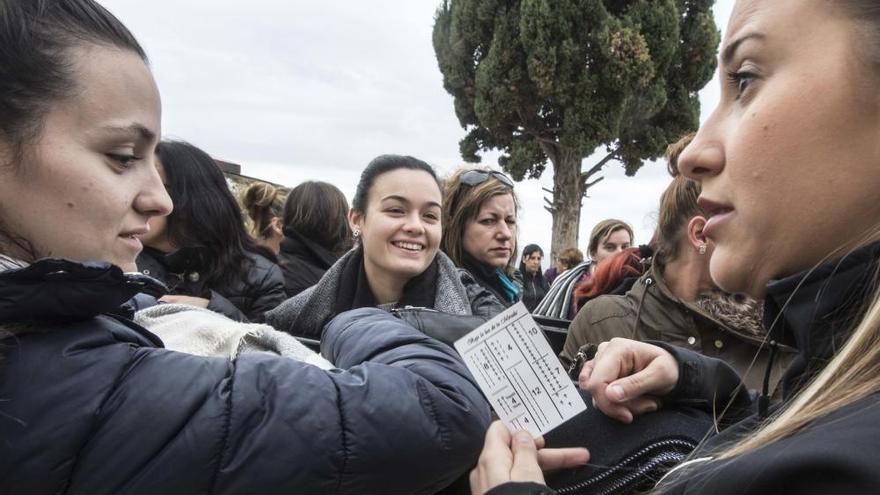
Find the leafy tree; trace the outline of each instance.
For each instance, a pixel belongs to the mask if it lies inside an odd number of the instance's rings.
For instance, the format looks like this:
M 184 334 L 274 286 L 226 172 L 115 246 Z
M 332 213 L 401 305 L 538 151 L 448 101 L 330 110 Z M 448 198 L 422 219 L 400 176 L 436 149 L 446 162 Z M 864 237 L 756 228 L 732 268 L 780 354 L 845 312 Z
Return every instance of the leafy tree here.
M 498 164 L 517 180 L 540 177 L 549 161 L 554 169 L 552 200 L 544 198 L 553 218 L 552 253 L 577 245 L 581 203 L 589 188 L 604 179 L 598 175 L 612 160 L 622 164 L 627 175 L 634 175 L 646 160 L 661 156 L 667 144 L 698 126 L 699 104 L 697 93 L 713 75 L 719 35 L 711 12 L 712 0 L 444 0 L 437 12 L 433 34 L 433 44 L 446 89 L 454 98 L 455 113 L 467 134 L 460 143 L 460 151 L 465 161 L 480 162 L 479 152 L 494 149 L 503 152 Z M 603 146 L 606 154 L 595 163 L 582 166 L 582 161 Z

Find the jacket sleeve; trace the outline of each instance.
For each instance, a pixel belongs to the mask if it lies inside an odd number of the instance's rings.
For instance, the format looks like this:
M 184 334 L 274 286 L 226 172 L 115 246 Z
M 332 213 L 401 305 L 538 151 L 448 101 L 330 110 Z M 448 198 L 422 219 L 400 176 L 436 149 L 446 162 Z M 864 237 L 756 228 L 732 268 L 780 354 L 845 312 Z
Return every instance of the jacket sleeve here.
M 264 314 L 269 311 L 275 308 L 282 303 L 288 298 L 285 289 L 284 275 L 279 267 L 274 263 L 269 266 L 261 280 L 253 286 L 250 307 L 245 309 L 248 320 L 255 322 L 263 322 L 265 318 Z
M 485 495 L 557 495 L 556 491 L 542 484 L 531 482 L 511 482 L 502 484 L 495 487 L 486 492 Z
M 249 321 L 244 312 L 243 312 L 227 298 L 212 289 L 209 292 L 209 301 L 207 309 L 223 315 L 235 321 L 248 323 Z
M 128 366 L 119 374 L 112 392 L 103 400 L 87 445 L 79 454 L 68 493 L 160 493 L 172 487 L 179 493 L 432 493 L 452 482 L 476 461 L 489 419 L 489 407 L 454 351 L 375 308 L 341 314 L 329 324 L 322 344 L 325 355 L 341 369 L 328 371 L 290 359 L 249 353 L 235 360 L 201 357 L 154 348 L 134 348 Z M 125 480 L 119 486 L 109 480 Z
M 741 378 L 733 368 L 723 361 L 663 342 L 649 341 L 648 343 L 659 346 L 670 352 L 679 364 L 679 379 L 674 389 L 663 400 L 700 409 L 714 414 L 718 417 L 720 426 L 724 427 L 740 421 L 754 412 L 753 399 Z

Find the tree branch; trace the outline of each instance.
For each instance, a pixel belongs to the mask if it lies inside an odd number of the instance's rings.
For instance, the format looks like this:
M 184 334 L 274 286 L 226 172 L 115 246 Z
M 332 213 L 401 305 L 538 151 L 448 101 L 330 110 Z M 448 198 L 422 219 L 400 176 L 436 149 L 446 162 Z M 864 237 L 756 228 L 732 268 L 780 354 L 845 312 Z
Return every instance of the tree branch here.
M 604 180 L 605 176 L 602 176 L 591 182 L 585 184 L 584 187 L 584 194 L 585 192 L 585 195 L 587 190 L 603 180 Z
M 555 194 L 553 190 L 548 188 L 542 187 L 542 190 L 552 195 Z
M 585 172 L 583 172 L 579 175 L 582 181 L 586 181 L 590 177 L 601 170 L 608 162 L 616 158 L 617 158 L 617 149 L 615 149 L 606 156 L 595 165 Z

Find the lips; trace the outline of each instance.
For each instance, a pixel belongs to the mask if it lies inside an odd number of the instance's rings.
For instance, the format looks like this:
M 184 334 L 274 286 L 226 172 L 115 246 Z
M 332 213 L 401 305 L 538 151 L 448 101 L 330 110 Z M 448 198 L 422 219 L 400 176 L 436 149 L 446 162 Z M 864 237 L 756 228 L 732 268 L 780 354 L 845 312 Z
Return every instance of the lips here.
M 425 247 L 423 244 L 419 243 L 404 241 L 392 241 L 392 245 L 401 249 L 411 252 L 419 252 L 425 249 Z
M 718 230 L 722 224 L 728 220 L 733 216 L 735 211 L 733 207 L 701 197 L 697 202 L 698 206 L 710 217 L 703 229 L 703 234 L 709 238 L 713 238 L 712 234 Z

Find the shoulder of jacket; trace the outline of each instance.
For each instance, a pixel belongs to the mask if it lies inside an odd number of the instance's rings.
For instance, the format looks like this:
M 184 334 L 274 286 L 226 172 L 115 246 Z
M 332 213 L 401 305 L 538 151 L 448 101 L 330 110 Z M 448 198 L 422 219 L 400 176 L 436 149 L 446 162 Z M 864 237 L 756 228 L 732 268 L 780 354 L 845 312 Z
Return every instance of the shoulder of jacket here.
M 626 297 L 619 295 L 601 295 L 587 302 L 578 313 L 584 313 L 588 320 L 592 324 L 596 324 L 612 318 L 628 318 L 634 315 L 634 309 Z

